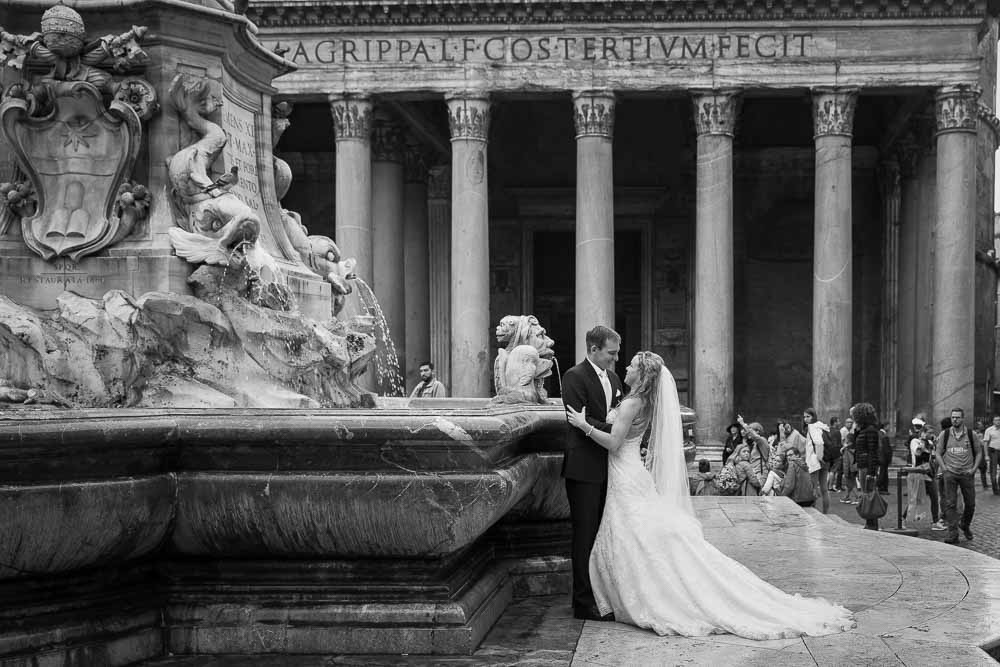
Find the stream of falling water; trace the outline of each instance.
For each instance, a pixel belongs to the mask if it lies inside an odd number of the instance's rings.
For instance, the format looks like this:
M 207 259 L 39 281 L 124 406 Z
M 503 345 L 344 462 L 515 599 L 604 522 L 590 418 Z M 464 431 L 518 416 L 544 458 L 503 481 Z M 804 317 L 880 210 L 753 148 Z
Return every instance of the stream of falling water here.
M 354 280 L 359 289 L 359 300 L 366 314 L 374 316 L 375 324 L 376 350 L 373 358 L 376 372 L 376 393 L 385 396 L 405 397 L 404 381 L 399 370 L 399 362 L 395 346 L 390 333 L 389 327 L 381 307 L 371 287 L 362 278 L 358 277 Z

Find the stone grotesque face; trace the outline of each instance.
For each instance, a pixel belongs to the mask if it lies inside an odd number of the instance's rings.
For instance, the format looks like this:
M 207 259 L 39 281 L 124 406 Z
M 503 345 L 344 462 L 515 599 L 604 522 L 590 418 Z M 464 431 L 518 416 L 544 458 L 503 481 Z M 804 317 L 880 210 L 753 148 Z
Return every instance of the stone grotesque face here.
M 502 318 L 495 331 L 496 341 L 502 345 L 509 343 L 517 328 L 520 316 L 509 315 Z
M 314 258 L 315 270 L 329 282 L 335 295 L 345 295 L 351 293 L 351 287 L 347 280 L 354 278 L 355 258 L 342 259 L 340 250 L 334 241 L 324 236 L 315 235 L 308 238 Z
M 219 240 L 220 245 L 226 248 L 231 248 L 241 242 L 254 243 L 259 235 L 260 223 L 253 211 L 234 195 L 227 194 L 200 202 L 194 206 L 191 214 L 192 228 L 205 235 Z

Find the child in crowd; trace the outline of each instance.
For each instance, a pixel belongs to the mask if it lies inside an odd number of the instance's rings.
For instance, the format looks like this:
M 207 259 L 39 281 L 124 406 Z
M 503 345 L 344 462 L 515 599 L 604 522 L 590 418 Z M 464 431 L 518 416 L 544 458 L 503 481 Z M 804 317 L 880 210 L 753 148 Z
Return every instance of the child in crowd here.
M 711 471 L 711 463 L 706 459 L 699 459 L 699 465 L 698 472 L 691 475 L 691 482 L 693 486 L 692 494 L 696 496 L 711 496 L 718 495 L 718 492 L 715 480 L 716 474 Z

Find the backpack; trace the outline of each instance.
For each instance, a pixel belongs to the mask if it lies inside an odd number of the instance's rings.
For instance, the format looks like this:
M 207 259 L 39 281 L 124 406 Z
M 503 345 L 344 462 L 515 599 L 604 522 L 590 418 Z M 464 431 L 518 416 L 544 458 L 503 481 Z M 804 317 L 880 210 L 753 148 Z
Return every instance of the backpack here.
M 828 463 L 832 463 L 838 459 L 841 455 L 839 443 L 837 444 L 829 431 L 823 430 L 821 432 L 824 451 L 822 460 Z
M 719 495 L 739 495 L 740 485 L 734 466 L 726 465 L 721 470 L 716 479 L 716 484 Z

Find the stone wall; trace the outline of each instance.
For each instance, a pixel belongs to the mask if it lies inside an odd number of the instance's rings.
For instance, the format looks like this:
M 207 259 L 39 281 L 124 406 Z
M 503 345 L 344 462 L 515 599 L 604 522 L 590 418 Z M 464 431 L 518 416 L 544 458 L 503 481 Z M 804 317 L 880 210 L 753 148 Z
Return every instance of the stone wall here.
M 767 425 L 780 416 L 795 416 L 811 402 L 812 331 L 813 183 L 814 155 L 812 149 L 778 148 L 737 152 L 734 232 L 736 241 L 735 408 L 745 416 L 762 420 Z M 878 200 L 872 156 L 866 149 L 855 149 L 854 208 L 854 399 L 877 403 L 879 394 L 880 233 Z

